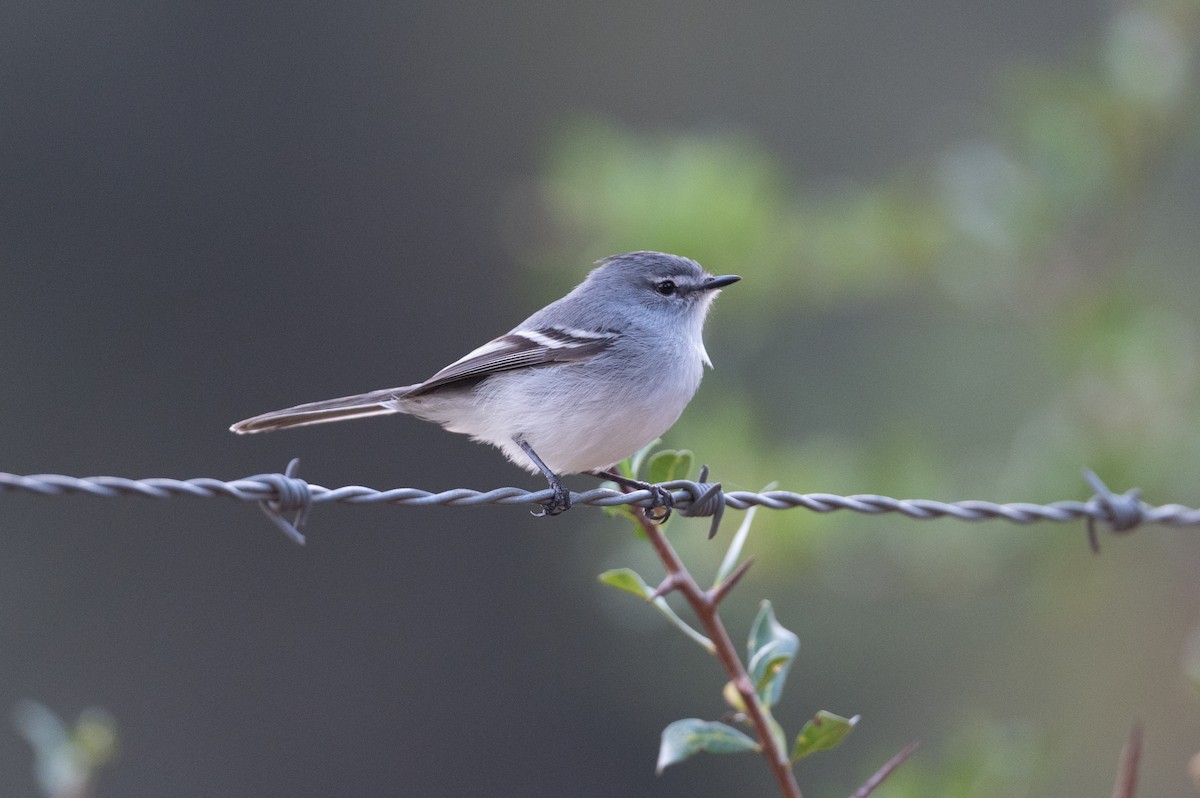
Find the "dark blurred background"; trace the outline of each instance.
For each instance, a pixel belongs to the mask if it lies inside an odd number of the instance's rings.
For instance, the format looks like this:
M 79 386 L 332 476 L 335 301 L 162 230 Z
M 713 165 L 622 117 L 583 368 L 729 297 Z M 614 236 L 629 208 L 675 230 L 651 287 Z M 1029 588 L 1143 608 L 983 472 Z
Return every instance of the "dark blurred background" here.
M 244 439 L 227 433 L 229 423 L 272 408 L 419 380 L 570 288 L 597 257 L 633 249 L 667 249 L 745 278 L 718 301 L 707 334 L 715 369 L 666 444 L 692 449 L 728 487 L 1041 502 L 1089 495 L 1078 469 L 1090 465 L 1118 490 L 1140 484 L 1151 503 L 1199 504 L 1197 318 L 1200 187 L 1196 0 L 721 4 L 269 4 L 16 2 L 0 9 L 0 466 L 13 473 L 238 478 L 302 460 L 300 475 L 323 486 L 540 487 L 494 452 L 409 418 L 386 418 Z M 95 796 L 419 795 L 648 796 L 771 794 L 772 782 L 758 757 L 703 757 L 654 776 L 659 731 L 671 720 L 722 715 L 720 668 L 646 606 L 596 583 L 596 573 L 625 565 L 658 579 L 649 548 L 618 520 L 582 508 L 552 520 L 509 509 L 318 508 L 304 549 L 289 544 L 253 507 L 220 501 L 5 497 L 0 508 L 0 795 L 67 794 L 37 778 L 30 746 L 6 716 L 31 698 L 72 724 L 90 706 L 111 714 L 120 753 L 99 775 Z M 1097 795 L 1110 788 L 1121 743 L 1134 720 L 1145 722 L 1144 794 L 1192 795 L 1187 761 L 1200 747 L 1200 704 L 1196 698 L 1200 550 L 1191 531 L 1148 528 L 1089 553 L 1082 528 L 811 515 L 759 512 L 750 548 L 759 561 L 724 612 L 739 641 L 764 596 L 803 643 L 778 715 L 791 734 L 819 708 L 864 718 L 847 743 L 799 767 L 807 795 L 846 795 L 911 739 L 924 745 L 882 796 Z M 699 574 L 711 573 L 724 551 L 699 521 L 674 521 L 671 536 Z

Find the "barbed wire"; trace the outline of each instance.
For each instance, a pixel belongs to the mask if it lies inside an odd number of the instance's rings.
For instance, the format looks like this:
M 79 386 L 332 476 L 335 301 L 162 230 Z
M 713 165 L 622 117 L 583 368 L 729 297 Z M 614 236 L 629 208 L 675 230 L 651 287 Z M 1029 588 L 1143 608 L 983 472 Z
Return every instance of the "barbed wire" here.
M 1001 520 L 1024 525 L 1040 522 L 1086 521 L 1089 544 L 1098 552 L 1097 524 L 1115 533 L 1128 532 L 1141 525 L 1152 524 L 1180 527 L 1200 525 L 1200 510 L 1177 504 L 1153 506 L 1142 501 L 1139 489 L 1113 494 L 1090 469 L 1082 472 L 1095 493 L 1086 501 L 1065 500 L 1048 503 L 1002 503 L 974 500 L 948 502 L 926 499 L 899 499 L 871 494 L 843 496 L 825 493 L 800 494 L 788 491 L 724 491 L 720 483 L 707 482 L 707 466 L 698 481 L 678 480 L 658 484 L 671 493 L 673 508 L 686 516 L 712 517 L 710 537 L 715 534 L 725 508 L 742 509 L 758 506 L 776 510 L 801 508 L 822 514 L 842 510 L 872 515 L 897 513 L 918 521 L 949 517 L 964 521 Z M 74 494 L 104 497 L 133 496 L 157 499 L 180 497 L 206 498 L 221 497 L 257 503 L 271 521 L 294 542 L 305 542 L 301 530 L 312 505 L 330 503 L 419 506 L 543 505 L 554 497 L 551 489 L 531 491 L 515 487 L 503 487 L 485 491 L 463 488 L 435 491 L 406 487 L 381 490 L 355 485 L 330 488 L 308 483 L 296 476 L 299 461 L 294 459 L 283 473 L 266 473 L 231 481 L 208 478 L 175 479 L 169 478 L 132 479 L 112 476 L 78 477 L 52 474 L 18 475 L 0 472 L 0 493 L 22 492 L 48 496 Z M 572 505 L 608 507 L 623 505 L 654 507 L 658 500 L 651 489 L 625 493 L 603 487 L 571 494 Z

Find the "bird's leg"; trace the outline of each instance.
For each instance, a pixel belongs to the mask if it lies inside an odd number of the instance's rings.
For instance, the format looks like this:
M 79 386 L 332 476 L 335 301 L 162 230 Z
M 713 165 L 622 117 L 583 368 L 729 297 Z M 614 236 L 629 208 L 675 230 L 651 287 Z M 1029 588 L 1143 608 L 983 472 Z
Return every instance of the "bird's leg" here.
M 545 477 L 554 493 L 553 497 L 544 505 L 542 511 L 532 513 L 536 516 L 552 516 L 557 515 L 571 508 L 571 498 L 570 493 L 559 476 L 549 469 L 523 437 L 517 434 L 513 439 L 539 469 Z
M 663 524 L 670 517 L 674 502 L 673 496 L 669 490 L 658 485 L 629 478 L 610 470 L 591 472 L 595 476 L 612 481 L 625 488 L 632 490 L 648 490 L 651 494 L 651 504 L 646 510 L 647 519 Z M 662 512 L 654 512 L 658 509 Z

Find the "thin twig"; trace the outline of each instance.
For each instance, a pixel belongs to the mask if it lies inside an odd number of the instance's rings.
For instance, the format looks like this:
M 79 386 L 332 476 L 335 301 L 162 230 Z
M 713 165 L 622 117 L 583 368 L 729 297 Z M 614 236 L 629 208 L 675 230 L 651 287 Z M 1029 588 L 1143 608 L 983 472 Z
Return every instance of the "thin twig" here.
M 902 764 L 911 756 L 920 745 L 920 741 L 913 741 L 890 759 L 857 790 L 852 794 L 851 798 L 866 798 L 887 778 Z
M 796 781 L 786 752 L 779 748 L 747 672 L 718 614 L 717 603 L 696 582 L 666 538 L 659 526 L 646 517 L 644 508 L 638 507 L 633 514 L 650 540 L 668 574 L 660 589 L 677 590 L 683 595 L 716 647 L 716 655 L 740 696 L 747 715 L 755 729 L 763 756 L 767 761 L 780 789 L 780 793 L 787 798 L 802 798 L 802 794 Z
M 1134 798 L 1137 784 L 1138 772 L 1142 748 L 1142 727 L 1140 723 L 1134 723 L 1122 751 L 1118 771 L 1113 790 L 1113 798 Z
M 751 557 L 742 562 L 725 580 L 707 592 L 708 599 L 714 606 L 718 605 L 740 580 L 754 563 L 754 559 Z

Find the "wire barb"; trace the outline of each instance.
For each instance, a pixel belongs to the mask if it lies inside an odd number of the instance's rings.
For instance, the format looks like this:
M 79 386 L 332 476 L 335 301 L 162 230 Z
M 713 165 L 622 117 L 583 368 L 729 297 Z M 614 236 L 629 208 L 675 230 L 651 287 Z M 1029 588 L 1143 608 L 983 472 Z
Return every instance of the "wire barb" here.
M 681 480 L 665 483 L 661 486 L 673 490 L 684 490 L 688 495 L 688 504 L 680 510 L 685 517 L 712 517 L 708 538 L 712 539 L 717 533 L 726 506 L 725 495 L 721 483 L 707 483 L 709 468 L 706 463 L 701 469 L 698 482 Z
M 1094 554 L 1099 554 L 1100 550 L 1095 525 L 1098 520 L 1103 521 L 1114 534 L 1128 533 L 1144 522 L 1145 518 L 1140 489 L 1134 488 L 1123 494 L 1114 494 L 1092 470 L 1084 468 L 1082 474 L 1096 493 L 1087 504 L 1095 509 L 1095 514 L 1089 514 L 1087 518 L 1087 535 L 1090 547 Z
M 1102 524 L 1114 533 L 1126 533 L 1141 525 L 1200 526 L 1200 510 L 1176 504 L 1150 506 L 1143 502 L 1138 489 L 1115 495 L 1090 469 L 1083 472 L 1095 493 L 1088 501 L 1058 501 L 1043 505 L 1028 503 L 998 503 L 968 500 L 949 503 L 926 499 L 898 499 L 871 494 L 844 496 L 822 493 L 802 494 L 777 490 L 763 492 L 725 491 L 719 483 L 708 483 L 708 467 L 704 467 L 698 481 L 680 480 L 661 483 L 683 516 L 713 518 L 709 537 L 715 534 L 726 507 L 742 510 L 756 505 L 778 510 L 801 508 L 822 514 L 842 509 L 870 515 L 897 513 L 919 520 L 949 517 L 965 521 L 1002 520 L 1017 524 L 1086 520 L 1089 544 L 1098 551 L 1096 524 Z M 139 480 L 110 476 L 82 477 L 47 474 L 24 476 L 0 472 L 0 494 L 22 492 L 43 495 L 82 494 L 107 497 L 132 495 L 160 499 L 187 496 L 199 498 L 224 497 L 257 503 L 273 524 L 298 544 L 305 542 L 301 530 L 312 506 L 320 503 L 377 504 L 420 506 L 538 505 L 548 500 L 550 490 L 529 491 L 511 486 L 485 491 L 458 488 L 436 492 L 407 487 L 381 490 L 356 485 L 331 488 L 310 484 L 295 475 L 299 460 L 293 460 L 283 473 L 262 474 L 230 482 L 209 478 L 178 479 L 154 478 Z M 598 506 L 631 505 L 650 507 L 654 501 L 647 490 L 624 494 L 607 488 L 571 493 L 572 505 Z
M 258 475 L 249 479 L 263 481 L 274 489 L 275 497 L 259 500 L 258 505 L 270 521 L 288 537 L 299 545 L 305 545 L 305 537 L 300 531 L 305 521 L 312 502 L 312 494 L 307 482 L 294 476 L 299 464 L 299 458 L 292 458 L 283 474 L 271 473 Z M 289 512 L 295 512 L 294 517 L 290 521 L 283 516 Z

